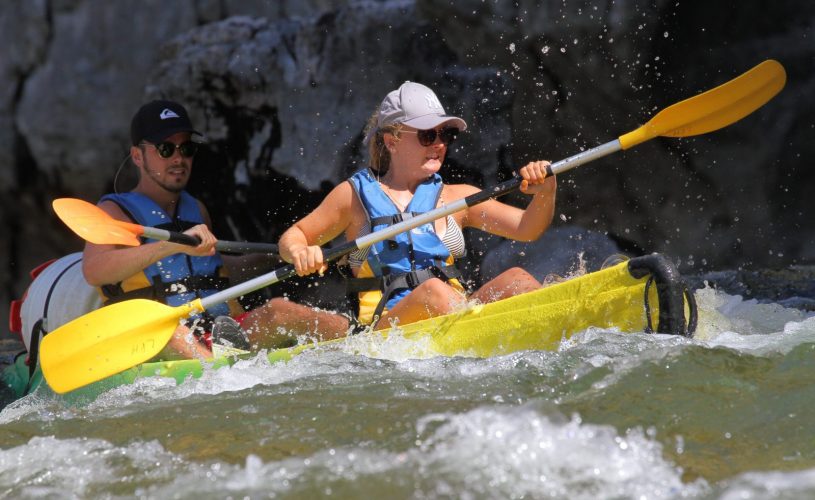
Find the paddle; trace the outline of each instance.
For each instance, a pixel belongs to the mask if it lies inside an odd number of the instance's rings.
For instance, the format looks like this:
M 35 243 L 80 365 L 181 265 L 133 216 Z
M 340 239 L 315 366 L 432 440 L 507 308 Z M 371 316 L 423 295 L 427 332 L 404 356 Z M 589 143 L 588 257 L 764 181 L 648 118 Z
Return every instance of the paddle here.
M 160 352 L 172 336 L 180 319 L 219 303 L 276 283 L 296 274 L 292 264 L 209 296 L 175 307 L 140 299 L 114 304 L 90 313 L 60 327 L 44 337 L 41 347 L 40 361 L 46 380 L 56 392 L 63 393 L 102 379 L 148 360 Z M 698 135 L 724 127 L 746 116 L 761 106 L 781 90 L 785 82 L 785 73 L 780 63 L 770 60 L 759 65 L 742 75 L 714 89 L 666 108 L 644 125 L 608 143 L 552 164 L 548 170 L 548 174 L 558 174 L 621 149 L 626 149 L 658 136 L 683 137 Z M 517 189 L 521 183 L 521 179 L 512 179 L 496 186 L 386 228 L 345 243 L 327 251 L 324 257 L 327 263 L 355 250 L 364 248 L 437 219 Z
M 97 206 L 79 199 L 61 198 L 53 201 L 52 205 L 59 218 L 72 230 L 78 235 L 89 242 L 97 244 L 111 244 L 131 246 L 141 245 L 140 236 L 157 240 L 163 240 L 196 247 L 200 242 L 198 238 L 190 235 L 118 220 L 113 218 Z M 216 250 L 229 253 L 261 253 L 278 254 L 278 248 L 276 244 L 229 241 L 217 241 Z

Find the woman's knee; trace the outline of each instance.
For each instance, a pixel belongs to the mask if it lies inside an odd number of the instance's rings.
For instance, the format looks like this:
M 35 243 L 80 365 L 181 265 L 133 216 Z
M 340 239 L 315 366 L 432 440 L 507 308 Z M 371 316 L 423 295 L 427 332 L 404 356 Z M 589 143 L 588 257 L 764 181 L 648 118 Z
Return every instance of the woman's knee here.
M 513 267 L 506 270 L 504 274 L 518 278 L 526 278 L 530 279 L 535 280 L 534 276 L 532 276 L 529 272 L 524 269 L 520 267 Z
M 534 289 L 538 288 L 542 285 L 534 276 L 524 269 L 520 267 L 514 267 L 507 270 L 499 276 L 505 282 L 515 284 L 515 285 L 525 289 Z
M 414 292 L 418 291 L 421 297 L 430 308 L 440 313 L 447 312 L 453 309 L 463 299 L 459 293 L 443 280 L 436 278 L 431 278 L 420 285 Z
M 538 289 L 541 285 L 532 275 L 525 270 L 519 267 L 514 267 L 505 271 L 498 276 L 487 283 L 471 297 L 485 303 L 499 300 Z

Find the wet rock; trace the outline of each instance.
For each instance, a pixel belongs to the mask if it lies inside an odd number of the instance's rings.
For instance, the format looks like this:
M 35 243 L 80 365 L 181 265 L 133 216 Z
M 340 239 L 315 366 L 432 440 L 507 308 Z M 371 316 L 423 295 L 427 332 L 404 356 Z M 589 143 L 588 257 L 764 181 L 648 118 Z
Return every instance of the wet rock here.
M 0 47 L 14 47 L 14 50 L 3 49 L 3 55 L 0 59 L 0 186 L 11 186 L 17 184 L 19 161 L 26 153 L 20 150 L 23 146 L 20 141 L 15 122 L 16 109 L 22 85 L 30 73 L 42 62 L 49 44 L 50 28 L 46 0 L 21 1 L 13 0 L 6 3 L 5 7 L 0 9 Z
M 65 3 L 55 2 L 51 13 L 52 37 L 48 46 L 48 56 L 26 79 L 17 105 L 16 120 L 39 170 L 48 177 L 59 180 L 62 187 L 70 192 L 90 198 L 97 197 L 109 183 L 118 164 L 128 153 L 129 121 L 142 96 L 144 80 L 133 76 L 145 74 L 157 63 L 158 48 L 170 36 L 188 30 L 196 25 L 196 17 L 190 3 L 180 2 L 165 5 L 167 10 L 159 16 L 150 8 L 133 8 L 132 4 L 87 1 Z
M 318 190 L 324 182 L 335 184 L 365 163 L 361 137 L 367 120 L 385 94 L 406 80 L 420 81 L 436 89 L 450 113 L 459 113 L 480 129 L 477 137 L 463 136 L 459 153 L 451 156 L 471 170 L 493 174 L 499 166 L 499 151 L 510 139 L 505 81 L 487 68 L 463 70 L 455 65 L 455 58 L 433 27 L 418 20 L 410 1 L 379 4 L 358 4 L 311 19 L 294 19 L 272 23 L 265 19 L 234 17 L 190 32 L 166 46 L 164 60 L 152 75 L 148 93 L 151 97 L 173 96 L 191 104 L 214 149 L 225 150 L 239 139 L 241 148 L 228 148 L 238 176 L 259 190 L 277 176 L 293 177 L 307 190 Z M 483 94 L 496 91 L 499 95 L 487 106 L 477 106 Z

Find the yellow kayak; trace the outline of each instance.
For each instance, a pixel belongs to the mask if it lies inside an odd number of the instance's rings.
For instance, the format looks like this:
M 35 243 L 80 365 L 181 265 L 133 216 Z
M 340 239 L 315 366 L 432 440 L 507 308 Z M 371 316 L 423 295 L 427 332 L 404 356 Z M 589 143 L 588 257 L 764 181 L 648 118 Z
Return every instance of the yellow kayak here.
M 405 340 L 420 343 L 423 355 L 482 357 L 498 356 L 525 350 L 550 350 L 558 347 L 561 341 L 590 327 L 609 329 L 613 328 L 623 332 L 655 332 L 691 336 L 695 328 L 696 313 L 692 295 L 671 262 L 659 253 L 631 259 L 599 271 L 587 274 L 531 292 L 488 304 L 471 306 L 459 312 L 404 325 L 356 335 L 351 338 L 306 344 L 269 351 L 268 358 L 271 362 L 286 361 L 306 350 L 342 347 L 346 350 L 371 355 L 362 348 L 361 336 L 370 336 L 373 341 L 378 337 L 401 335 Z M 116 386 L 132 383 L 136 378 L 152 376 L 172 377 L 179 383 L 189 377 L 200 377 L 206 365 L 216 368 L 233 364 L 239 357 L 228 357 L 210 361 L 186 360 L 145 363 L 85 387 L 69 392 L 65 396 L 74 401 L 91 400 L 104 391 Z M 38 369 L 29 381 L 29 369 L 22 358 L 4 371 L 3 377 L 13 392 L 20 396 L 43 383 Z

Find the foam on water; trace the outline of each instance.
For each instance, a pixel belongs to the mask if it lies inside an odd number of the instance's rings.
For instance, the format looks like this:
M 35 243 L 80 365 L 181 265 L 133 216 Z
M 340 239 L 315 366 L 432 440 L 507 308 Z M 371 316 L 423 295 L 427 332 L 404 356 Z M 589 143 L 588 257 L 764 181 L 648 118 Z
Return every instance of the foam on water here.
M 784 499 L 796 500 L 804 498 L 815 498 L 815 468 L 801 471 L 787 472 L 748 472 L 728 481 L 721 489 L 718 499 L 723 500 L 751 500 Z
M 214 395 L 231 392 L 245 391 L 256 386 L 277 386 L 317 376 L 345 375 L 371 369 L 357 362 L 353 356 L 346 355 L 334 349 L 316 349 L 307 351 L 289 361 L 270 363 L 264 351 L 251 359 L 239 361 L 233 365 L 216 369 L 206 368 L 200 378 L 190 377 L 181 384 L 176 385 L 174 380 L 160 377 L 151 377 L 137 380 L 136 383 L 115 388 L 103 394 L 91 404 L 90 408 L 121 408 L 133 405 L 137 412 L 142 398 L 152 401 L 175 401 L 197 395 Z
M 147 480 L 154 482 L 168 481 L 175 474 L 173 465 L 179 462 L 178 458 L 167 453 L 158 442 L 140 443 L 119 447 L 98 439 L 59 439 L 52 437 L 34 437 L 24 445 L 0 451 L 0 483 L 5 484 L 4 494 L 14 497 L 60 498 L 69 496 L 92 497 L 94 492 L 103 491 L 112 485 Z M 142 477 L 134 477 L 134 472 L 139 472 Z
M 74 418 L 76 413 L 74 409 L 65 405 L 64 400 L 47 387 L 42 386 L 34 392 L 7 405 L 0 413 L 0 425 L 20 420 L 34 420 L 46 422 Z
M 157 498 L 202 495 L 213 497 L 233 495 L 310 494 L 395 492 L 404 497 L 545 497 L 582 498 L 612 497 L 623 498 L 671 498 L 702 493 L 710 489 L 702 480 L 687 485 L 681 481 L 681 470 L 663 458 L 661 445 L 639 428 L 620 435 L 612 427 L 582 423 L 577 416 L 567 419 L 547 417 L 532 405 L 518 407 L 488 406 L 461 413 L 426 414 L 415 423 L 416 442 L 407 450 L 378 450 L 367 447 L 331 448 L 311 455 L 266 462 L 250 454 L 243 465 L 191 462 L 164 449 L 159 443 L 137 441 L 121 447 L 99 439 L 59 439 L 52 437 L 34 437 L 25 445 L 0 451 L 0 482 L 12 486 L 12 495 L 47 496 L 69 491 L 79 496 L 114 493 Z
M 753 299 L 745 300 L 740 296 L 734 296 L 709 288 L 696 291 L 696 297 L 699 308 L 699 327 L 694 338 L 702 345 L 713 347 L 725 347 L 757 355 L 765 355 L 773 353 L 785 353 L 800 344 L 815 342 L 815 313 L 809 313 L 792 308 L 786 308 L 776 303 L 761 303 Z
M 133 383 L 115 387 L 101 394 L 93 401 L 75 408 L 43 384 L 35 392 L 10 404 L 0 412 L 0 424 L 25 418 L 37 420 L 70 419 L 77 415 L 102 411 L 115 412 L 122 415 L 132 412 L 138 413 L 145 406 L 153 403 L 172 402 L 198 395 L 214 395 L 248 390 L 256 386 L 274 386 L 321 375 L 349 374 L 373 369 L 369 366 L 355 362 L 360 358 L 345 354 L 335 349 L 315 349 L 304 353 L 287 362 L 270 363 L 264 351 L 251 359 L 238 361 L 235 365 L 214 369 L 206 366 L 201 378 L 190 377 L 181 384 L 170 378 L 153 376 L 136 379 Z
M 387 336 L 373 335 L 355 335 L 348 337 L 338 344 L 339 349 L 348 354 L 354 354 L 400 362 L 410 359 L 426 359 L 438 355 L 431 349 L 432 343 L 430 336 L 419 336 L 409 339 L 404 338 L 402 330 L 398 326 L 394 326 L 388 332 Z
M 0 451 L 0 480 L 9 496 L 58 496 L 68 491 L 77 496 L 213 497 L 266 496 L 420 497 L 709 498 L 799 498 L 815 492 L 815 469 L 796 472 L 773 470 L 778 467 L 811 466 L 806 457 L 776 463 L 749 453 L 788 453 L 786 447 L 747 451 L 746 464 L 762 463 L 765 470 L 747 473 L 742 465 L 712 484 L 687 480 L 715 469 L 701 445 L 728 451 L 733 440 L 715 436 L 744 429 L 769 428 L 766 424 L 789 413 L 810 415 L 799 394 L 785 380 L 787 369 L 767 372 L 764 368 L 803 344 L 815 344 L 815 314 L 745 299 L 708 288 L 696 292 L 700 310 L 700 332 L 697 339 L 591 328 L 563 342 L 557 351 L 520 352 L 486 359 L 431 356 L 424 340 L 407 340 L 394 328 L 387 338 L 356 336 L 324 348 L 309 350 L 287 362 L 270 364 L 263 354 L 177 385 L 170 379 L 151 377 L 108 391 L 91 403 L 74 409 L 49 391 L 39 391 L 8 406 L 0 415 L 0 424 L 9 424 L 9 437 L 39 435 L 25 444 Z M 240 422 L 259 423 L 246 431 L 265 430 L 246 439 L 258 453 L 246 452 L 234 462 L 222 459 L 202 460 L 192 453 L 210 450 L 212 443 L 196 444 L 179 428 L 173 441 L 156 434 L 152 442 L 112 430 L 121 422 L 159 415 L 186 399 L 180 409 L 204 416 L 219 405 L 241 415 Z M 780 409 L 765 419 L 724 411 L 742 400 L 731 392 L 735 386 L 774 396 Z M 710 408 L 698 408 L 701 397 L 728 403 L 702 425 L 696 423 Z M 349 411 L 356 430 L 334 430 L 338 410 Z M 71 436 L 77 428 L 94 438 L 71 439 L 42 435 L 51 432 Z M 272 453 L 261 443 L 282 438 L 283 453 Z M 716 386 L 692 376 L 701 371 L 722 383 Z M 303 446 L 290 441 L 289 434 L 308 438 Z M 777 442 L 789 438 L 781 432 L 766 434 Z M 673 418 L 683 412 L 697 416 L 685 422 Z M 663 403 L 653 400 L 669 392 L 676 395 Z M 687 478 L 676 462 L 695 470 Z M 213 429 L 222 424 L 217 418 L 204 421 Z M 42 434 L 26 434 L 41 421 Z M 302 409 L 308 408 L 310 420 L 299 420 Z M 807 345 L 792 354 L 808 357 Z M 282 412 L 280 419 L 264 418 L 269 413 Z M 289 400 L 300 410 L 284 411 Z M 377 427 L 386 429 L 386 439 L 375 433 Z M 224 436 L 240 436 L 241 428 Z
M 445 414 L 429 415 L 419 422 L 418 433 L 428 435 L 418 448 L 424 466 L 439 472 L 456 491 L 468 491 L 473 494 L 515 498 L 531 495 L 577 498 L 595 498 L 599 494 L 609 497 L 637 497 L 660 498 L 672 497 L 682 491 L 697 490 L 705 486 L 702 482 L 686 486 L 681 480 L 681 470 L 663 459 L 661 446 L 640 429 L 633 429 L 620 436 L 612 427 L 582 423 L 578 416 L 565 420 L 544 416 L 531 405 L 519 407 L 493 407 L 481 408 L 462 414 Z

